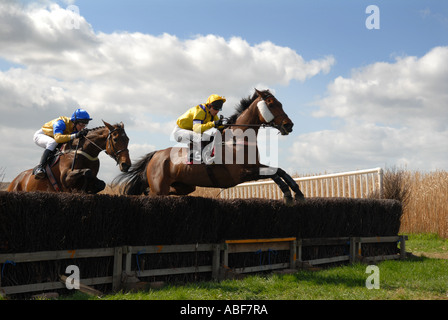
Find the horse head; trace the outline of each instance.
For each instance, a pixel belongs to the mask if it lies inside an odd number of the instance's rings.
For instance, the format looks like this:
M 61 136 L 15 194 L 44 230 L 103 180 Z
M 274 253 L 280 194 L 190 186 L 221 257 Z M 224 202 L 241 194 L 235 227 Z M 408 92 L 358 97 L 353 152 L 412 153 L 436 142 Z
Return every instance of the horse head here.
M 282 135 L 287 135 L 292 132 L 292 129 L 294 125 L 292 121 L 284 111 L 282 105 L 274 96 L 269 90 L 264 91 L 260 91 L 256 89 L 255 90 L 258 95 L 259 99 L 253 102 L 257 102 L 257 106 L 259 114 L 259 120 L 263 123 L 267 124 L 279 130 Z
M 103 122 L 109 130 L 109 132 L 106 144 L 106 153 L 115 160 L 120 167 L 121 172 L 127 172 L 131 166 L 131 160 L 130 160 L 128 147 L 129 139 L 126 134 L 123 123 L 112 125 L 108 123 L 103 120 Z

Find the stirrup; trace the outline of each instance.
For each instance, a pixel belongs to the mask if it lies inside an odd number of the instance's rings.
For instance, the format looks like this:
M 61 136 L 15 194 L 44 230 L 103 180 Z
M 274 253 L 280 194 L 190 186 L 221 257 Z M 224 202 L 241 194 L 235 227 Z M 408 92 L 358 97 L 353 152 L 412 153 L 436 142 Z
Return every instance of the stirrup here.
M 46 176 L 46 172 L 44 168 L 37 168 L 35 172 L 35 179 L 38 180 L 44 179 Z

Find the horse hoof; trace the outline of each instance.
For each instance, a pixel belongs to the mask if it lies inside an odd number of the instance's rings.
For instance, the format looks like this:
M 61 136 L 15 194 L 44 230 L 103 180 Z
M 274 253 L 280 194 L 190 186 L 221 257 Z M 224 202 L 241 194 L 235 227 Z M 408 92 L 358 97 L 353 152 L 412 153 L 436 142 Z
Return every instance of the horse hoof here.
M 295 201 L 298 202 L 305 202 L 306 200 L 303 194 L 301 195 L 296 194 L 295 197 Z

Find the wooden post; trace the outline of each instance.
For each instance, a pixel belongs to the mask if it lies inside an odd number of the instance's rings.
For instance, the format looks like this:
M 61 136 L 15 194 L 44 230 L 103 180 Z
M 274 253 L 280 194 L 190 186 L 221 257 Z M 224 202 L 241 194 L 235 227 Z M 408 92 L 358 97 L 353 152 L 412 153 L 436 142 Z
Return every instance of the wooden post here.
M 122 267 L 122 262 L 123 248 L 121 247 L 117 247 L 115 248 L 114 249 L 114 257 L 113 268 L 112 289 L 113 291 L 117 291 L 120 289 L 121 285 L 121 280 L 123 265 Z
M 296 268 L 297 252 L 297 240 L 292 240 L 290 244 L 290 267 L 291 269 Z
M 125 263 L 125 271 L 126 275 L 130 275 L 131 271 L 132 255 L 132 248 L 131 246 L 127 246 L 126 248 L 125 246 L 125 251 L 122 253 L 126 254 Z
M 220 260 L 220 245 L 218 244 L 214 244 L 213 247 L 212 267 L 212 279 L 216 281 L 219 280 Z
M 406 247 L 405 242 L 406 236 L 399 236 L 400 246 L 400 259 L 406 259 Z
M 299 263 L 302 263 L 302 239 L 298 239 L 297 242 L 297 259 Z
M 224 268 L 228 268 L 228 256 L 229 252 L 228 251 L 228 247 L 227 243 L 224 243 L 223 246 L 223 258 L 222 267 Z
M 352 237 L 350 239 L 350 246 L 349 250 L 350 256 L 350 263 L 352 264 L 356 262 L 356 256 L 357 252 L 356 247 L 357 247 L 356 238 Z

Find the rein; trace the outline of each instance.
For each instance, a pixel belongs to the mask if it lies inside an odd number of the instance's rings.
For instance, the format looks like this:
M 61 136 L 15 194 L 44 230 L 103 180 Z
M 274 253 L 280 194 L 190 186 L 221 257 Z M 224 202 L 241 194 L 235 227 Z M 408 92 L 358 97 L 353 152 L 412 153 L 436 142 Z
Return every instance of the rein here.
M 244 124 L 246 125 L 240 124 L 222 124 L 222 126 L 226 126 L 228 127 L 232 126 L 241 127 L 263 127 L 261 128 L 268 127 L 274 127 L 270 124 Z M 228 120 L 230 118 L 224 118 L 224 120 Z
M 88 140 L 90 142 L 101 151 L 105 151 L 106 154 L 116 161 L 117 165 L 119 164 L 118 159 L 118 155 L 123 152 L 129 150 L 127 149 L 128 148 L 117 151 L 115 151 L 114 143 L 113 145 L 110 138 L 112 133 L 120 129 L 116 128 L 114 130 L 110 131 L 106 140 L 106 148 L 103 149 L 90 139 L 85 136 L 84 138 Z M 109 144 L 109 150 L 110 148 L 113 153 L 113 154 L 108 153 L 107 151 L 107 147 Z
M 117 151 L 115 151 L 115 148 L 110 139 L 112 133 L 120 129 L 116 128 L 114 130 L 110 131 L 106 140 L 106 148 L 102 148 L 99 146 L 93 141 L 85 136 L 84 135 L 84 139 L 88 140 L 91 143 L 102 152 L 103 151 L 113 159 L 115 160 L 117 165 L 119 164 L 118 157 L 119 154 L 125 151 L 128 151 L 128 148 Z M 88 160 L 94 161 L 98 160 L 98 158 L 94 158 L 90 156 L 86 158 L 90 159 Z M 112 154 L 108 153 L 107 151 L 107 147 L 109 144 L 109 149 L 114 153 Z M 73 171 L 73 169 L 76 158 L 76 154 L 75 152 L 74 162 L 73 160 L 72 169 Z M 77 147 L 75 151 L 81 153 L 82 151 L 81 152 L 77 150 Z M 82 154 L 87 156 L 87 154 L 83 152 Z

